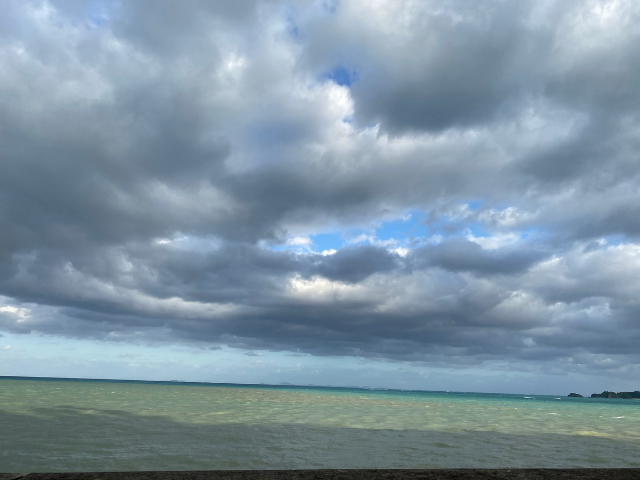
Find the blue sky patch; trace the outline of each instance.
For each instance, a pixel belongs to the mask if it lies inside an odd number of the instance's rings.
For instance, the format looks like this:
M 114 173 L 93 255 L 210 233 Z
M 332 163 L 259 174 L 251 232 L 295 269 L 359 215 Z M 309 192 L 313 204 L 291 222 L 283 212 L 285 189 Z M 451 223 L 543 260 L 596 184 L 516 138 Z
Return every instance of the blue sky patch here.
M 392 238 L 402 243 L 412 240 L 414 238 L 420 238 L 427 235 L 427 230 L 424 224 L 424 214 L 416 211 L 408 213 L 404 219 L 382 223 L 376 230 L 376 237 L 380 240 L 387 240 Z
M 299 37 L 299 31 L 298 26 L 297 26 L 295 21 L 292 16 L 288 16 L 287 19 L 288 32 L 292 37 L 297 38 Z
M 321 74 L 321 78 L 335 82 L 337 85 L 350 87 L 358 78 L 357 71 L 348 69 L 343 66 L 337 66 L 322 75 Z
M 332 232 L 330 233 L 323 233 L 311 236 L 311 240 L 313 241 L 314 250 L 320 252 L 327 250 L 338 250 L 346 243 L 340 232 Z

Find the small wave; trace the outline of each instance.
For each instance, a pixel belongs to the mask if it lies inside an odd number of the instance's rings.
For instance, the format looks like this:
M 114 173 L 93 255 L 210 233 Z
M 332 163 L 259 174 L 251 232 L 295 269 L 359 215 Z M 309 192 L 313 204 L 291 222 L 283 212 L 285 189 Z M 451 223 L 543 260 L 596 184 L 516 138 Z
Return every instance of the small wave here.
M 596 437 L 609 437 L 609 435 L 608 434 L 595 431 L 588 431 L 582 430 L 584 431 L 577 431 L 571 432 L 575 435 L 593 436 Z
M 453 445 L 442 442 L 436 442 L 431 444 L 434 445 L 434 446 L 442 448 L 457 448 Z
M 557 415 L 557 413 L 546 413 L 549 415 Z
M 615 419 L 617 419 L 626 418 L 624 416 L 620 416 L 616 417 L 612 417 Z
M 536 399 L 534 398 L 535 397 L 525 396 L 522 398 L 529 399 Z

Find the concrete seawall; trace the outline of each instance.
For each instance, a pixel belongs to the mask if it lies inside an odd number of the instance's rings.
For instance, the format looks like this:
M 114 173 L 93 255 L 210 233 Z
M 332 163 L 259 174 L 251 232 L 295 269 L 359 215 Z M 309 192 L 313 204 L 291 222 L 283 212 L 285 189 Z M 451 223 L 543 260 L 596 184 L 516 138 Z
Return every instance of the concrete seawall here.
M 614 469 L 589 469 L 577 468 L 575 469 L 459 469 L 403 470 L 399 469 L 387 470 L 365 470 L 361 469 L 345 470 L 322 469 L 314 470 L 254 470 L 222 471 L 190 471 L 178 472 L 168 471 L 146 472 L 108 472 L 62 473 L 0 474 L 0 480 L 170 480 L 376 480 L 510 480 L 514 479 L 527 480 L 640 480 L 640 468 Z

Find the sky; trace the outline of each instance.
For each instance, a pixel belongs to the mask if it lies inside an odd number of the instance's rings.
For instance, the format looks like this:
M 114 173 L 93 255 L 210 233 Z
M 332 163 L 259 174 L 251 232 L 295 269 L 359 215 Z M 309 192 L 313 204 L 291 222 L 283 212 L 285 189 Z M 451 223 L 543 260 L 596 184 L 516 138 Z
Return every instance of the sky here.
M 491 392 L 568 394 L 640 389 L 640 5 L 637 1 L 296 0 L 203 1 L 5 0 L 0 27 L 0 375 L 45 376 L 252 383 L 282 383 Z

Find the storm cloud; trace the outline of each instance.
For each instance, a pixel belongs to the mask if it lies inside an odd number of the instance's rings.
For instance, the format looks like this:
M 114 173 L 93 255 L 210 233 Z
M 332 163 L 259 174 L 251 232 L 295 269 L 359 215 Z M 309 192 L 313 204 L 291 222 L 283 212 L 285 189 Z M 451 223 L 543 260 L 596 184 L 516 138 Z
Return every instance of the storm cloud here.
M 257 357 L 262 350 L 464 366 L 491 361 L 556 362 L 564 368 L 621 371 L 640 362 L 640 94 L 640 4 L 632 1 L 492 2 L 368 1 L 116 2 L 101 0 L 7 1 L 0 24 L 0 325 L 1 331 L 150 344 L 183 343 L 210 350 L 225 344 Z

